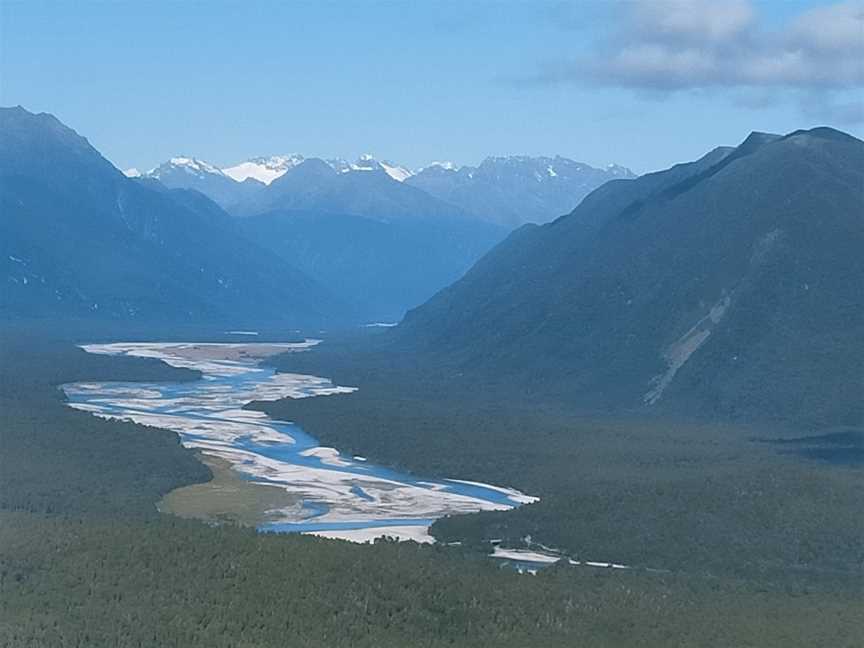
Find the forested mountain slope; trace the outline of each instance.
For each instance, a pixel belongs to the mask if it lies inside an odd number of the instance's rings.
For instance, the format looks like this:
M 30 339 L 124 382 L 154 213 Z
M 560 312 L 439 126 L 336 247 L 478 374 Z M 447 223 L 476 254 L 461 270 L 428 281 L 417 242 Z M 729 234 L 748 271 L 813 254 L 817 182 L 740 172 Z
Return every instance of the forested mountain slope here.
M 860 423 L 864 409 L 864 253 L 864 142 L 836 130 L 820 128 L 779 137 L 755 133 L 733 151 L 716 150 L 698 162 L 634 180 L 610 182 L 587 197 L 572 213 L 543 227 L 523 227 L 477 263 L 463 279 L 411 312 L 393 335 L 400 348 L 425 351 L 464 370 L 512 381 L 527 389 L 593 407 L 645 411 L 670 411 L 735 418 L 777 418 L 824 425 Z
M 347 311 L 327 290 L 273 254 L 245 240 L 229 216 L 204 196 L 159 190 L 125 177 L 85 140 L 49 114 L 32 114 L 19 107 L 0 110 L 0 283 L 0 317 L 85 317 L 120 320 L 179 320 L 220 321 L 231 323 L 278 321 L 292 325 L 325 323 L 345 318 Z

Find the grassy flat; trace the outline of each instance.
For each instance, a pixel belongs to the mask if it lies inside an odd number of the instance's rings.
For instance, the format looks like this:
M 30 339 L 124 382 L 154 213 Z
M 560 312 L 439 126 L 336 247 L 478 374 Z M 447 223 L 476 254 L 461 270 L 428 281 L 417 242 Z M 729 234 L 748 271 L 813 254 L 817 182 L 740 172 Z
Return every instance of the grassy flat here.
M 212 470 L 213 479 L 207 482 L 177 488 L 166 495 L 157 505 L 159 511 L 187 518 L 192 518 L 214 523 L 229 523 L 250 526 L 257 526 L 274 518 L 272 511 L 299 505 L 300 499 L 279 487 L 244 480 L 231 467 L 230 463 L 220 458 L 199 454 L 199 459 Z

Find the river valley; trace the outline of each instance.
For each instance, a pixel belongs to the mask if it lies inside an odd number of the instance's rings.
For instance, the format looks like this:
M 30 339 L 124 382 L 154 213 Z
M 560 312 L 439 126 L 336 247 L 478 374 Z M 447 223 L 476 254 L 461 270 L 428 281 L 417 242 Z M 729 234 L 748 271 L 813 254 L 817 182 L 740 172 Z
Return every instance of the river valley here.
M 90 353 L 158 358 L 173 366 L 201 370 L 202 379 L 183 383 L 83 382 L 63 385 L 70 406 L 103 417 L 124 419 L 177 432 L 183 445 L 199 452 L 217 476 L 211 484 L 191 487 L 218 497 L 217 489 L 227 490 L 224 483 L 243 481 L 257 491 L 254 501 L 267 503 L 262 511 L 237 511 L 234 517 L 253 524 L 263 531 L 306 533 L 361 542 L 384 536 L 426 542 L 434 541 L 427 531 L 434 520 L 445 515 L 512 508 L 537 499 L 509 488 L 461 480 L 425 479 L 375 464 L 362 457 L 345 456 L 333 448 L 323 447 L 295 423 L 273 420 L 261 412 L 242 409 L 249 401 L 285 398 L 333 397 L 354 391 L 355 387 L 334 385 L 329 379 L 310 375 L 279 373 L 259 361 L 276 353 L 307 352 L 318 343 L 317 339 L 296 343 L 123 343 L 82 345 Z M 228 506 L 248 507 L 248 496 Z

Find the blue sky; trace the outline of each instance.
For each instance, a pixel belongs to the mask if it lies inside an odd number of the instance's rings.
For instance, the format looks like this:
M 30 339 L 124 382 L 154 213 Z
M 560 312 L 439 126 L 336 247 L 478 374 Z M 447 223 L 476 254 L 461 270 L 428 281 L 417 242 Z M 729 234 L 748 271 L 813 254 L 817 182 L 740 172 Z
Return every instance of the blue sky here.
M 0 3 L 0 103 L 50 112 L 85 136 L 119 167 L 149 168 L 175 154 L 193 155 L 223 166 L 256 155 L 298 152 L 306 155 L 354 157 L 365 152 L 414 167 L 437 159 L 472 165 L 488 155 L 559 154 L 596 165 L 617 162 L 642 173 L 693 158 L 718 145 L 738 143 L 751 130 L 783 132 L 824 123 L 864 136 L 864 4 L 858 2 L 647 0 L 628 2 L 285 2 L 4 2 Z

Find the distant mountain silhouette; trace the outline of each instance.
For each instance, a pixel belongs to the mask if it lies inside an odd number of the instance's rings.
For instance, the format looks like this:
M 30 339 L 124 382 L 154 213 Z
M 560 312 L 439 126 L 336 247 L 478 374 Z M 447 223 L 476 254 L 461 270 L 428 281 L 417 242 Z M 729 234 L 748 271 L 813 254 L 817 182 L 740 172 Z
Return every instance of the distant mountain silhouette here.
M 553 158 L 545 157 L 512 156 L 487 158 L 477 167 L 456 168 L 450 165 L 431 165 L 406 180 L 406 184 L 420 188 L 437 197 L 458 206 L 486 220 L 512 228 L 529 222 L 546 223 L 570 211 L 589 193 L 606 182 L 616 179 L 626 179 L 636 177 L 629 169 L 614 165 L 600 169 L 559 156 Z
M 265 188 L 231 208 L 238 216 L 238 225 L 248 237 L 271 250 L 324 284 L 344 301 L 350 303 L 360 317 L 369 320 L 399 320 L 408 309 L 422 303 L 438 290 L 459 278 L 475 261 L 506 235 L 505 228 L 476 219 L 462 210 L 395 179 L 382 168 L 376 166 L 363 170 L 338 171 L 329 162 L 311 157 L 291 168 Z
M 323 160 L 310 157 L 272 182 L 267 188 L 235 206 L 232 211 L 240 215 L 250 215 L 279 209 L 351 214 L 386 222 L 426 219 L 442 221 L 469 219 L 473 217 L 460 208 L 432 196 L 420 189 L 396 180 L 380 167 L 341 173 Z
M 458 219 L 441 222 L 425 219 L 386 222 L 352 214 L 334 214 L 318 211 L 277 210 L 237 220 L 238 225 L 250 239 L 271 250 L 326 286 L 342 300 L 352 305 L 358 315 L 368 321 L 399 321 L 407 310 L 422 303 L 441 288 L 456 280 L 481 256 L 505 236 L 506 231 L 474 220 Z
M 224 208 L 228 208 L 249 198 L 263 189 L 265 184 L 252 178 L 238 181 L 214 166 L 204 161 L 187 157 L 175 157 L 153 169 L 143 176 L 144 179 L 155 179 L 170 189 L 193 189 L 204 194 Z
M 629 171 L 618 166 L 600 170 L 562 158 L 490 158 L 477 169 L 435 165 L 413 175 L 406 169 L 365 155 L 352 164 L 342 160 L 325 160 L 294 155 L 258 159 L 223 170 L 195 158 L 177 157 L 147 174 L 170 187 L 195 189 L 208 195 L 240 219 L 238 224 L 249 237 L 318 280 L 355 308 L 360 318 L 398 320 L 410 308 L 423 302 L 438 290 L 459 278 L 475 261 L 505 236 L 510 226 L 523 221 L 512 217 L 514 209 L 531 220 L 547 220 L 573 207 L 591 189 L 614 177 L 633 177 Z M 267 185 L 252 179 L 253 175 L 267 180 Z

